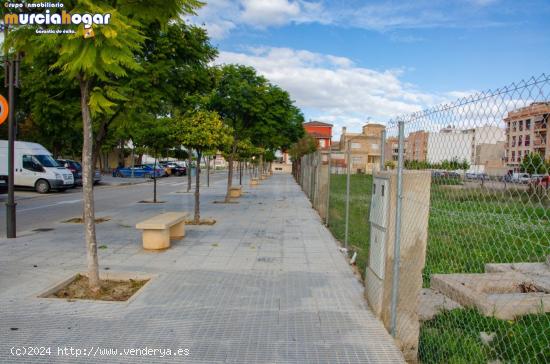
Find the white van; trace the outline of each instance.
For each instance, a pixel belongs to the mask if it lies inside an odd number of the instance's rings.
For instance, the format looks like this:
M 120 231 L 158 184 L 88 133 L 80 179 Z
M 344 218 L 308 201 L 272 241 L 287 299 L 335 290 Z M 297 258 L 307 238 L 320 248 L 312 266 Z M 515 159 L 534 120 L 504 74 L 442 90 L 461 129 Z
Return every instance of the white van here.
M 61 191 L 74 186 L 74 178 L 72 172 L 57 163 L 50 152 L 41 145 L 36 143 L 16 141 L 15 146 L 14 161 L 15 185 L 19 187 L 29 187 L 33 188 L 40 193 L 46 193 L 53 189 Z M 4 140 L 0 140 L 0 175 L 8 175 L 8 141 Z

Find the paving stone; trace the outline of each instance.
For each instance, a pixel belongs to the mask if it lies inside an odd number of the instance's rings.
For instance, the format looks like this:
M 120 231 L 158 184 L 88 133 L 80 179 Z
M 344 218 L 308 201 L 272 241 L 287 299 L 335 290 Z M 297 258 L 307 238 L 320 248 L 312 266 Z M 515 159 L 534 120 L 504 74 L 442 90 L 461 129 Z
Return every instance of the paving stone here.
M 99 250 L 101 269 L 108 267 L 110 272 L 140 272 L 154 275 L 152 281 L 129 303 L 114 303 L 41 299 L 36 296 L 50 286 L 86 268 L 85 250 L 81 225 L 59 224 L 54 231 L 31 234 L 12 240 L 0 239 L 0 362 L 14 362 L 8 350 L 14 345 L 86 348 L 186 348 L 191 351 L 188 357 L 133 356 L 89 357 L 54 356 L 50 357 L 20 357 L 18 362 L 41 363 L 107 362 L 112 363 L 397 363 L 404 361 L 390 336 L 370 311 L 363 298 L 363 288 L 340 252 L 335 241 L 294 181 L 287 175 L 275 175 L 241 197 L 238 204 L 213 204 L 212 200 L 223 200 L 224 184 L 202 189 L 202 215 L 218 220 L 214 226 L 188 226 L 185 239 L 173 242 L 171 249 L 156 254 L 141 250 L 141 235 L 132 227 L 139 221 L 160 212 L 181 210 L 185 205 L 181 194 L 162 198 L 168 202 L 162 206 L 145 205 L 101 214 L 118 218 L 98 226 L 98 240 L 108 248 Z

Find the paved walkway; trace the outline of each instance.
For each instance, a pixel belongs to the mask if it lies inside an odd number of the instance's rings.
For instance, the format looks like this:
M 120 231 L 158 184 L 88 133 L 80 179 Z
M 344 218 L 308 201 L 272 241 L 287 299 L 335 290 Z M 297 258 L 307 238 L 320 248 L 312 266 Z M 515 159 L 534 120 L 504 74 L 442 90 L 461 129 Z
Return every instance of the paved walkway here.
M 186 239 L 173 243 L 172 249 L 159 253 L 144 252 L 140 245 L 140 234 L 133 227 L 137 221 L 161 211 L 179 210 L 190 195 L 173 193 L 161 197 L 167 204 L 143 205 L 110 212 L 111 221 L 98 225 L 98 242 L 107 248 L 100 250 L 101 271 L 116 272 L 141 272 L 157 275 L 130 303 L 78 302 L 35 298 L 41 291 L 76 272 L 86 269 L 81 225 L 55 224 L 52 231 L 35 233 L 12 240 L 0 239 L 0 362 L 100 362 L 149 363 L 153 362 L 242 363 L 402 363 L 402 356 L 379 321 L 373 317 L 364 301 L 362 287 L 338 250 L 336 243 L 292 178 L 287 175 L 276 175 L 254 189 L 248 188 L 238 204 L 213 204 L 213 200 L 222 200 L 223 182 L 204 191 L 203 217 L 212 217 L 219 221 L 215 226 L 189 226 Z M 189 356 L 134 356 L 121 350 L 130 349 L 189 349 Z M 17 361 L 9 354 L 12 346 L 51 347 L 51 356 L 24 356 Z M 79 349 L 89 357 L 59 356 L 57 347 Z M 97 347 L 119 349 L 118 356 L 101 357 Z

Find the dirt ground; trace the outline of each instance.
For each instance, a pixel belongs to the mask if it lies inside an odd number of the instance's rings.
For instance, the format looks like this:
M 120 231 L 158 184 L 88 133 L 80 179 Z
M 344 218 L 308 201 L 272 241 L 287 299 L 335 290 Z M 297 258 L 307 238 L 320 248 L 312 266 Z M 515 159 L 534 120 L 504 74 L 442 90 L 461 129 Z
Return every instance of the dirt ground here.
M 51 298 L 76 299 L 86 299 L 108 301 L 126 301 L 144 285 L 146 284 L 148 280 L 133 280 L 123 281 L 103 280 L 100 282 L 101 286 L 100 292 L 96 294 L 92 293 L 88 288 L 88 277 L 79 274 L 70 284 L 49 296 Z

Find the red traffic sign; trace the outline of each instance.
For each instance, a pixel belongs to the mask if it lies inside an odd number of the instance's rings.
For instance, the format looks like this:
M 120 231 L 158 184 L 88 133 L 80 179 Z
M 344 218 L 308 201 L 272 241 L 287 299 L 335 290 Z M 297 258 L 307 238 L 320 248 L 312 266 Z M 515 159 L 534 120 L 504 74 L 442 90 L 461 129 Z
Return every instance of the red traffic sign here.
M 3 122 L 4 123 L 8 116 L 9 112 L 8 102 L 7 102 L 6 98 L 1 95 L 0 96 L 0 126 Z

